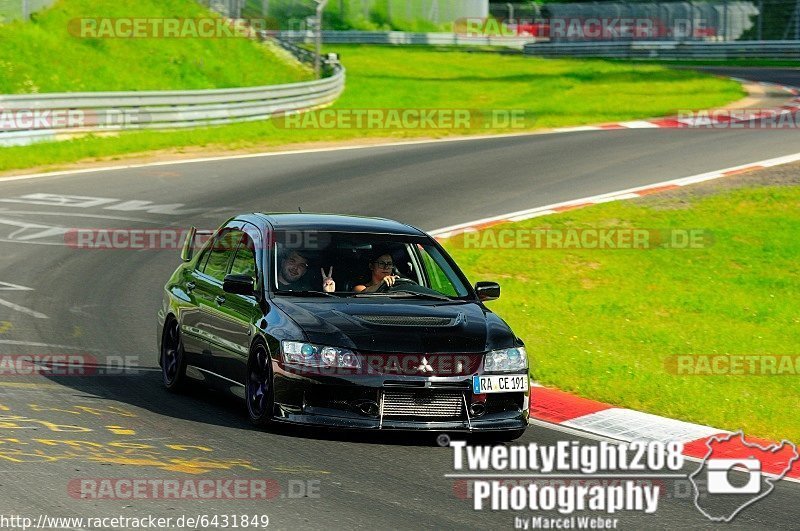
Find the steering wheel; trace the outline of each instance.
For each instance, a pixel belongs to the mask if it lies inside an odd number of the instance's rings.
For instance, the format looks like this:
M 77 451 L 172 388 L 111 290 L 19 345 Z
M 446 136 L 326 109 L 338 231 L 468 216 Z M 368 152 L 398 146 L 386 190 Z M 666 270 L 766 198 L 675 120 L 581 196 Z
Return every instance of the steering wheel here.
M 394 286 L 390 286 L 382 282 L 378 288 L 375 292 L 378 293 L 384 293 L 388 292 L 392 289 L 404 285 L 418 285 L 418 283 L 408 278 L 404 277 L 400 277 L 395 280 Z

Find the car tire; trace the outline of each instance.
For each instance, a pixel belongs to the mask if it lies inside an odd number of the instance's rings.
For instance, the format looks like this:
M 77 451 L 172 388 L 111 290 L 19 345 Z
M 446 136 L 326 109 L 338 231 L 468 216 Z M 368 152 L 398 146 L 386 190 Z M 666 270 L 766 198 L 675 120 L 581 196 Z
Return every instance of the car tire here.
M 180 329 L 177 319 L 171 318 L 166 321 L 162 335 L 160 359 L 160 364 L 162 368 L 162 381 L 165 388 L 172 392 L 178 392 L 184 390 L 186 383 L 186 366 L 185 353 L 180 333 Z
M 272 367 L 271 359 L 266 347 L 263 343 L 257 342 L 253 347 L 247 364 L 246 401 L 249 420 L 254 425 L 258 427 L 265 427 L 271 425 L 273 420 L 274 394 Z

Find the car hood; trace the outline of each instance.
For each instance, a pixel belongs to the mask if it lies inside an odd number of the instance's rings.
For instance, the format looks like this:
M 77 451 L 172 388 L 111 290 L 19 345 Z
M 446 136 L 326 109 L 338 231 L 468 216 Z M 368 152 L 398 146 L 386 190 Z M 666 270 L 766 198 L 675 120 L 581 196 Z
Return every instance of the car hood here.
M 439 303 L 434 301 L 411 301 L 398 299 L 316 300 L 293 298 L 275 298 L 272 302 L 287 314 L 301 327 L 309 342 L 354 349 L 364 352 L 426 353 L 448 352 L 453 353 L 478 353 L 497 348 L 507 348 L 515 345 L 515 335 L 504 321 L 481 305 L 474 302 Z

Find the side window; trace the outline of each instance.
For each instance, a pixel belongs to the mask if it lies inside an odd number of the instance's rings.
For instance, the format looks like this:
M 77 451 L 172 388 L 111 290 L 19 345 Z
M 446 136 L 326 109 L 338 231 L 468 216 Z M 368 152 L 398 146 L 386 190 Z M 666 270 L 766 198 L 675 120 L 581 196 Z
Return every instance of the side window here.
M 244 234 L 242 240 L 236 253 L 230 274 L 245 275 L 256 278 L 256 268 L 255 247 L 253 242 L 249 235 Z
M 447 296 L 464 296 L 466 293 L 458 293 L 455 287 L 449 278 L 447 272 L 444 271 L 434 257 L 430 255 L 427 249 L 421 245 L 418 245 L 419 254 L 422 260 L 422 266 L 424 269 L 431 288 Z M 436 249 L 430 248 L 434 251 Z
M 221 282 L 224 280 L 230 261 L 242 237 L 243 233 L 238 230 L 228 230 L 220 233 L 208 251 L 209 254 L 203 270 L 205 274 Z

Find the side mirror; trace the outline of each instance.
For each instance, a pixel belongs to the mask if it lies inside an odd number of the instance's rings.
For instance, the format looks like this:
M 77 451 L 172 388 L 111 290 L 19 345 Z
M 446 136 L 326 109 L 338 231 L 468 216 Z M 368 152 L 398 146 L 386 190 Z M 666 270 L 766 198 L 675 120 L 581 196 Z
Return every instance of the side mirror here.
M 194 243 L 197 230 L 193 225 L 189 230 L 185 238 L 181 252 L 181 258 L 183 262 L 187 262 L 191 261 L 193 255 L 194 247 Z
M 500 285 L 495 282 L 477 282 L 475 285 L 475 290 L 480 301 L 488 301 L 498 299 L 500 296 Z
M 248 296 L 253 296 L 255 291 L 254 288 L 254 279 L 247 275 L 236 275 L 230 274 L 225 276 L 223 283 L 223 292 Z

